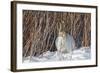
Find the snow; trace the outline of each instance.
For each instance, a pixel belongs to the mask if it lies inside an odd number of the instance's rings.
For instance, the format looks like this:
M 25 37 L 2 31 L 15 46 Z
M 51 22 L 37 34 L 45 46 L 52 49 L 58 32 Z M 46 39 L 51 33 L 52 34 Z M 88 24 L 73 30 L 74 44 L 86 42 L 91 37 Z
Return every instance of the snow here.
M 31 62 L 44 62 L 57 61 L 67 61 L 71 60 L 69 61 L 74 60 L 82 60 L 91 59 L 91 48 L 89 47 L 82 47 L 74 50 L 70 53 L 59 53 L 58 51 L 52 52 L 49 51 L 45 52 L 41 55 L 37 57 L 33 56 L 32 57 L 30 60 L 30 56 L 24 58 L 24 63 Z

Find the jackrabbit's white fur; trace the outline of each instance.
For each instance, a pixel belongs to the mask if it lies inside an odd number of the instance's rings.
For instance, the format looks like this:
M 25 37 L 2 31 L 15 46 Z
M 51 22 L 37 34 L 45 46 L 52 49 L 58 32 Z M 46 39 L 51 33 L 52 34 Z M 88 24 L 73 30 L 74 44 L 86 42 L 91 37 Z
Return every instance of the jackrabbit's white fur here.
M 66 53 L 67 55 L 67 53 L 71 55 L 72 51 L 75 47 L 75 42 L 72 36 L 68 34 L 67 34 L 64 32 L 60 32 L 59 31 L 58 36 L 56 39 L 55 43 L 57 50 L 60 54 Z

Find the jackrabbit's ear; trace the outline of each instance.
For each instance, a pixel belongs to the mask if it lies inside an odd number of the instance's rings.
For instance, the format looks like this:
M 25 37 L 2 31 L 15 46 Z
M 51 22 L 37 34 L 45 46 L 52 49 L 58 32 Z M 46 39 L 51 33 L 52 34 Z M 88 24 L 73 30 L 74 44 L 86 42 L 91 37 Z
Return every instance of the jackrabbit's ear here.
M 61 30 L 61 24 L 59 23 L 57 23 L 57 32 L 58 34 Z
M 60 22 L 59 27 L 60 25 L 59 29 L 59 33 L 62 29 L 62 24 Z
M 60 31 L 64 31 L 65 33 L 65 21 L 62 20 L 59 24 L 59 29 Z
M 57 32 L 59 32 L 59 24 L 57 22 L 56 26 L 57 24 Z

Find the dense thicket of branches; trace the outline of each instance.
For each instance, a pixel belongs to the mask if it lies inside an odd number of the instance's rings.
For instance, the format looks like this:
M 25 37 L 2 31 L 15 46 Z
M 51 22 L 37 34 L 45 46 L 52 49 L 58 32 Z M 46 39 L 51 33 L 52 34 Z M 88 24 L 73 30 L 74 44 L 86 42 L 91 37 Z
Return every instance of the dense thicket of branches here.
M 55 46 L 55 40 L 57 36 L 58 32 L 58 31 L 61 27 L 61 30 L 66 32 L 67 33 L 68 33 L 74 37 L 75 41 L 77 47 L 86 46 L 90 46 L 91 42 L 90 44 L 91 38 L 91 14 L 89 13 L 80 13 L 64 12 L 59 12 L 43 11 L 37 11 L 27 10 L 23 10 L 23 56 L 25 57 L 29 55 L 30 55 L 31 58 L 33 54 L 34 56 L 42 54 L 44 52 L 48 51 L 48 50 L 52 51 L 56 51 L 57 50 Z

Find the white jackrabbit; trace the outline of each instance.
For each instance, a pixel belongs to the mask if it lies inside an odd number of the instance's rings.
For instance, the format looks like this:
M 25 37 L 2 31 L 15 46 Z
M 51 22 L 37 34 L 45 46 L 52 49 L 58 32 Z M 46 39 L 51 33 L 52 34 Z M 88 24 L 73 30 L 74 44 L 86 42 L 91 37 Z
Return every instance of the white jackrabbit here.
M 63 54 L 67 54 L 66 57 L 67 58 L 71 59 L 72 55 L 71 57 L 72 53 L 72 51 L 75 47 L 75 42 L 72 36 L 68 34 L 65 33 L 67 32 L 61 31 L 58 33 L 58 37 L 56 39 L 55 43 L 57 50 L 57 51 L 60 55 L 58 56 L 63 57 Z

